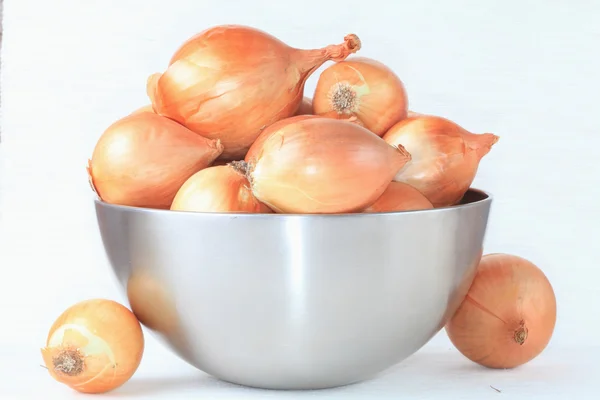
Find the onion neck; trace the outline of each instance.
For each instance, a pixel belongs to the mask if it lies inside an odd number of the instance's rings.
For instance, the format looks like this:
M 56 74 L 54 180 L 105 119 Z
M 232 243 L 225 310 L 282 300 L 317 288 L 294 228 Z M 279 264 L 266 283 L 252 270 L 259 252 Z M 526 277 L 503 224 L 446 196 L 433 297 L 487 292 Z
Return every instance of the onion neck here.
M 489 153 L 492 147 L 497 143 L 500 138 L 497 135 L 490 133 L 477 134 L 466 131 L 462 133 L 463 139 L 467 150 L 475 151 L 477 155 L 480 159 Z
M 361 40 L 354 34 L 345 35 L 344 43 L 335 45 L 330 45 L 320 49 L 305 50 L 303 49 L 294 49 L 291 56 L 293 62 L 297 67 L 303 81 L 327 61 L 341 62 L 351 54 L 356 53 L 361 47 Z
M 490 133 L 473 133 L 465 130 L 462 132 L 463 139 L 469 148 L 476 149 L 483 147 L 490 147 L 497 143 L 501 139 L 497 135 Z

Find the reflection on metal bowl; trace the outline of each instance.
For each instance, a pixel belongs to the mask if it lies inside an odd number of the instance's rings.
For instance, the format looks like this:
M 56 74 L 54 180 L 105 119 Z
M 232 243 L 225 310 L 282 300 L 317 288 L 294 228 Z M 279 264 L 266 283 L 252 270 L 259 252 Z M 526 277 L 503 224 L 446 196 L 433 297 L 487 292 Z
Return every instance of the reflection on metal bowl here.
M 166 343 L 192 365 L 218 378 L 243 385 L 276 389 L 318 389 L 354 383 L 371 378 L 416 352 L 438 332 L 462 300 L 473 278 L 481 253 L 492 197 L 472 188 L 458 206 L 430 210 L 386 213 L 333 215 L 215 214 L 144 209 L 112 205 L 96 200 L 96 211 L 102 239 L 113 270 L 127 291 L 134 311 L 146 326 L 160 333 Z

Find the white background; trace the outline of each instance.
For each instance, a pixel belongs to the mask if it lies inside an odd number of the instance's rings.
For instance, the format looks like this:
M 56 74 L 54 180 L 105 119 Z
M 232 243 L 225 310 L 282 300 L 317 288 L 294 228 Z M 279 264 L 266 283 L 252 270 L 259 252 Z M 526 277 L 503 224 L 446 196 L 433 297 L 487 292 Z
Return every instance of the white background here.
M 384 396 L 397 397 L 484 398 L 498 395 L 489 385 L 505 385 L 503 395 L 520 396 L 581 393 L 584 398 L 595 398 L 590 381 L 575 382 L 570 375 L 600 377 L 592 355 L 600 355 L 599 265 L 596 246 L 599 242 L 600 202 L 600 100 L 600 4 L 593 1 L 378 1 L 288 1 L 108 0 L 5 0 L 4 43 L 2 49 L 2 105 L 0 257 L 0 398 L 5 399 L 65 397 L 72 391 L 52 381 L 40 366 L 39 349 L 53 320 L 69 305 L 85 298 L 102 297 L 123 300 L 111 275 L 95 223 L 91 195 L 84 167 L 99 135 L 110 123 L 148 102 L 145 93 L 146 76 L 164 69 L 169 58 L 183 40 L 209 26 L 225 23 L 248 24 L 270 32 L 294 47 L 314 48 L 340 42 L 345 34 L 354 32 L 363 40 L 361 55 L 377 58 L 396 70 L 408 89 L 411 110 L 447 116 L 473 132 L 493 132 L 502 138 L 483 161 L 474 185 L 492 193 L 495 198 L 484 252 L 509 252 L 530 259 L 541 267 L 554 285 L 558 302 L 558 320 L 553 340 L 544 354 L 522 369 L 503 373 L 474 368 L 453 350 L 443 332 L 397 371 L 378 380 L 322 396 Z M 194 380 L 198 374 L 147 336 L 148 345 L 142 367 L 121 395 L 142 398 L 206 395 L 222 398 L 277 397 L 284 394 L 247 391 L 204 379 Z M 312 94 L 317 75 L 308 81 L 306 93 Z

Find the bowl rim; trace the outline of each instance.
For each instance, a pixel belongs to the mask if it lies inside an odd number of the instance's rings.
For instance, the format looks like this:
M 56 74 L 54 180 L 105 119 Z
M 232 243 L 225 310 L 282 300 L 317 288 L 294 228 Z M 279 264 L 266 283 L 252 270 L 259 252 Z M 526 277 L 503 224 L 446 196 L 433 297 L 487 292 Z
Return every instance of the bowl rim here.
M 372 218 L 403 215 L 410 214 L 429 214 L 449 212 L 456 209 L 467 209 L 477 207 L 493 201 L 493 197 L 489 192 L 476 188 L 470 187 L 465 194 L 471 192 L 479 195 L 483 198 L 468 203 L 429 209 L 400 211 L 361 213 L 316 214 L 314 213 L 301 214 L 295 213 L 286 214 L 270 213 L 248 213 L 236 212 L 226 213 L 204 212 L 184 211 L 164 209 L 156 209 L 115 204 L 107 203 L 96 196 L 94 200 L 96 211 L 99 207 L 122 212 L 161 215 L 185 215 L 192 216 L 196 218 L 246 218 L 271 219 L 312 218 L 335 219 L 344 218 Z

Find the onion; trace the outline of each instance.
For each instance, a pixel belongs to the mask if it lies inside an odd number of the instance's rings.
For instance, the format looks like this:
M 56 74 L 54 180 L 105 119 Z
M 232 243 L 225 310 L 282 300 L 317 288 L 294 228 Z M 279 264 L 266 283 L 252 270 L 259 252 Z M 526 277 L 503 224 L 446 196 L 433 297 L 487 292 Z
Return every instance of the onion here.
M 302 101 L 298 109 L 295 114 L 296 115 L 311 115 L 313 114 L 312 99 L 308 97 L 305 96 Z
M 281 120 L 270 126 L 256 139 L 252 146 L 248 151 L 245 157 L 246 162 L 256 158 L 263 149 L 264 142 L 272 136 L 278 134 L 279 129 L 296 122 L 307 119 L 330 118 L 322 115 L 299 115 Z M 341 120 L 362 126 L 361 122 L 355 117 L 341 118 L 333 117 L 332 115 L 332 119 Z
M 105 393 L 120 386 L 131 378 L 140 364 L 144 349 L 144 338 L 140 324 L 132 312 L 122 305 L 110 300 L 95 299 L 80 302 L 70 307 L 61 314 L 50 329 L 45 347 L 41 350 L 44 363 L 53 378 L 77 391 L 84 393 Z
M 451 341 L 462 354 L 474 362 L 490 368 L 513 368 L 528 362 L 539 355 L 550 341 L 556 323 L 556 299 L 552 286 L 542 271 L 535 265 L 529 261 L 517 256 L 505 254 L 492 254 L 482 257 L 476 277 L 464 301 L 446 326 L 446 330 Z
M 431 202 L 421 193 L 418 190 L 407 184 L 399 182 L 391 182 L 382 195 L 370 206 L 365 209 L 364 212 L 372 213 L 377 212 L 391 212 L 398 211 L 421 210 L 433 208 Z
M 346 115 L 354 115 L 370 130 L 380 136 L 396 123 L 406 117 L 407 113 L 408 101 L 405 88 L 401 80 L 390 68 L 378 61 L 363 57 L 353 57 L 326 68 L 319 77 L 313 100 L 313 106 L 315 114 L 323 114 L 331 112 Z
M 498 141 L 499 137 L 491 133 L 479 134 L 470 133 L 455 123 L 442 117 L 423 115 L 404 119 L 392 127 L 382 138 L 391 145 L 403 145 L 412 156 L 412 160 L 395 176 L 394 180 L 406 183 L 416 188 L 428 198 L 435 207 L 454 205 L 461 199 L 470 186 L 476 174 L 480 161 L 491 149 L 494 144 Z
M 211 167 L 200 171 L 188 179 L 181 187 L 174 200 L 170 210 L 202 212 L 229 212 L 252 213 L 272 213 L 270 209 L 255 198 L 245 175 L 245 170 L 241 171 L 237 166 L 244 162 L 233 162 L 228 165 Z
M 102 200 L 109 203 L 131 206 L 168 209 L 175 195 L 181 186 L 191 175 L 208 166 L 221 154 L 223 147 L 219 141 L 205 138 L 190 131 L 176 122 L 150 112 L 142 112 L 125 117 L 111 125 L 103 134 L 96 145 L 88 165 L 88 170 L 93 188 Z
M 359 211 L 371 204 L 381 196 L 395 175 L 410 159 L 410 154 L 402 147 L 393 147 L 368 130 L 353 123 L 315 116 L 300 116 L 281 121 L 267 128 L 252 146 L 246 156 L 247 174 L 255 197 L 277 212 L 288 213 L 339 213 Z
M 263 148 L 265 141 L 274 135 L 277 135 L 280 129 L 285 127 L 296 122 L 301 121 L 307 119 L 313 119 L 324 118 L 320 116 L 310 115 L 298 115 L 281 120 L 273 124 L 264 130 L 257 138 L 246 154 L 244 160 L 247 162 L 257 158 L 263 150 Z
M 346 35 L 344 43 L 313 50 L 305 50 L 293 48 L 274 37 L 254 28 L 236 25 L 223 25 L 208 29 L 187 40 L 173 56 L 166 71 L 162 74 L 154 74 L 148 78 L 147 92 L 157 113 L 179 122 L 195 132 L 211 139 L 220 139 L 225 148 L 221 158 L 231 160 L 243 158 L 249 147 L 264 128 L 281 119 L 294 115 L 300 106 L 306 81 L 312 73 L 328 60 L 340 61 L 360 49 L 360 41 L 356 35 Z

